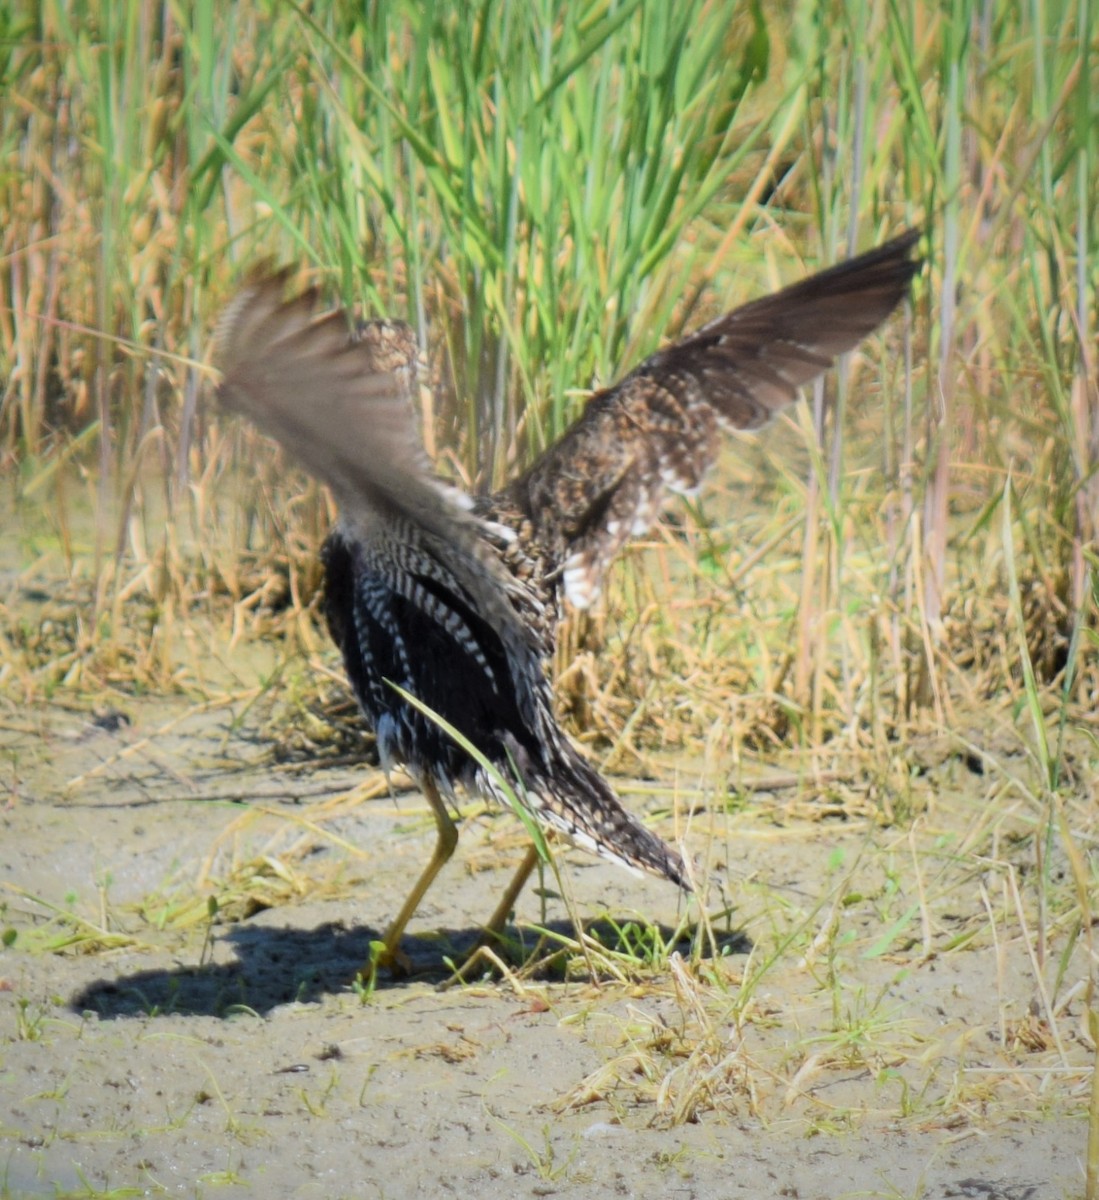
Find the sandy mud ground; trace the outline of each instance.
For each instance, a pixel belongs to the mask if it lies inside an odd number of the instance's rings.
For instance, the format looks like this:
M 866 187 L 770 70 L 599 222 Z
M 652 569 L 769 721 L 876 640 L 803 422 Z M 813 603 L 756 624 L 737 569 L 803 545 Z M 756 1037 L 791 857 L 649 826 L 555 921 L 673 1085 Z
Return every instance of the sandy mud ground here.
M 1037 1200 L 1082 1196 L 1093 1052 L 1084 1023 L 1085 951 L 1062 850 L 1047 860 L 1046 912 L 1034 898 L 1033 812 L 975 759 L 933 747 L 912 767 L 914 812 L 890 822 L 813 812 L 821 791 L 804 782 L 785 796 L 759 791 L 725 815 L 701 805 L 687 842 L 726 870 L 734 913 L 717 931 L 720 953 L 691 967 L 688 940 L 646 972 L 628 931 L 625 977 L 519 977 L 437 992 L 441 959 L 467 949 L 524 848 L 513 817 L 474 815 L 465 821 L 458 853 L 410 926 L 414 977 L 358 992 L 349 983 L 429 852 L 433 827 L 415 793 L 364 799 L 365 767 L 296 768 L 273 763 L 259 711 L 246 700 L 205 705 L 150 697 L 86 712 L 7 699 L 2 713 L 5 781 L 0 821 L 0 1196 L 374 1197 L 443 1196 L 902 1197 Z M 574 853 L 560 855 L 580 914 L 673 931 L 682 914 L 673 890 Z M 539 921 L 568 934 L 566 909 L 529 887 L 518 906 L 519 937 L 533 948 Z

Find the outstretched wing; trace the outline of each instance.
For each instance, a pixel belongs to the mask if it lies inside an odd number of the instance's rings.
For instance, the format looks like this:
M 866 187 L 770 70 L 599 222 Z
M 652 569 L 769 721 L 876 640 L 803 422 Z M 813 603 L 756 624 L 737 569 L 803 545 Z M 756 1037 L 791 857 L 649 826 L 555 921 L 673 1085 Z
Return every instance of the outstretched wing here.
M 537 661 L 537 630 L 516 611 L 536 601 L 506 570 L 482 520 L 472 512 L 471 498 L 433 475 L 424 453 L 411 401 L 418 356 L 411 330 L 398 322 L 369 322 L 353 331 L 343 310 L 316 316 L 317 296 L 313 290 L 284 301 L 286 272 L 248 282 L 226 309 L 217 329 L 217 358 L 223 374 L 219 398 L 278 441 L 334 493 L 340 510 L 340 531 L 363 546 L 384 547 L 392 564 L 414 559 L 427 571 L 441 571 L 472 609 L 493 626 L 517 662 Z M 351 632 L 332 628 L 342 645 Z
M 605 571 L 627 540 L 645 532 L 658 515 L 668 492 L 694 490 L 717 455 L 720 430 L 758 429 L 797 397 L 799 390 L 875 329 L 901 301 L 921 263 L 909 256 L 921 233 L 913 229 L 881 247 L 718 318 L 689 337 L 657 353 L 613 387 L 593 396 L 579 420 L 496 500 L 500 511 L 514 510 L 529 523 L 536 541 L 572 605 L 586 608 L 599 593 Z
M 218 395 L 228 407 L 243 414 L 287 449 L 317 478 L 331 487 L 343 512 L 364 508 L 409 518 L 446 536 L 466 522 L 467 498 L 432 475 L 416 427 L 411 395 L 417 355 L 411 330 L 396 322 L 370 323 L 353 332 L 346 313 L 340 310 L 318 315 L 315 289 L 284 300 L 286 271 L 249 281 L 229 305 L 218 323 L 215 354 L 224 376 Z

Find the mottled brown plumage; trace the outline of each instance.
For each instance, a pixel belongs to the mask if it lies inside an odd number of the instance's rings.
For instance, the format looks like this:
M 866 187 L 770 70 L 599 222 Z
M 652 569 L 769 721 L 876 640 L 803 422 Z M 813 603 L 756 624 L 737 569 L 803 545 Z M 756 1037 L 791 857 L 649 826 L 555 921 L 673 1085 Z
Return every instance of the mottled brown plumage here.
M 341 518 L 324 546 L 327 619 L 362 710 L 374 730 L 383 764 L 402 763 L 417 778 L 435 811 L 440 836 L 435 854 L 386 937 L 391 954 L 409 918 L 457 840 L 445 801 L 457 784 L 500 799 L 503 779 L 537 821 L 579 845 L 626 866 L 650 871 L 692 890 L 684 859 L 634 818 L 558 727 L 544 664 L 551 653 L 560 603 L 591 604 L 618 549 L 653 522 L 668 492 L 694 490 L 715 458 L 721 429 L 755 429 L 797 396 L 798 390 L 880 324 L 901 300 L 918 265 L 910 256 L 918 235 L 912 231 L 885 246 L 727 315 L 651 357 L 614 387 L 594 395 L 575 424 L 522 475 L 494 496 L 471 498 L 433 475 L 417 435 L 412 400 L 421 373 L 412 331 L 397 322 L 367 322 L 351 332 L 344 313 L 315 317 L 312 292 L 283 303 L 284 276 L 248 284 L 227 310 L 219 328 L 223 399 L 285 445 L 335 493 Z M 417 697 L 477 748 L 493 767 L 488 770 L 401 693 Z
M 617 384 L 593 396 L 575 424 L 531 466 L 494 498 L 491 508 L 514 524 L 517 516 L 529 523 L 527 535 L 572 604 L 584 608 L 598 595 L 607 569 L 625 542 L 650 528 L 670 492 L 693 493 L 717 456 L 721 431 L 756 430 L 796 398 L 800 390 L 884 321 L 905 294 L 918 265 L 909 256 L 920 234 L 910 231 L 883 246 L 718 318 L 683 340 L 656 353 Z

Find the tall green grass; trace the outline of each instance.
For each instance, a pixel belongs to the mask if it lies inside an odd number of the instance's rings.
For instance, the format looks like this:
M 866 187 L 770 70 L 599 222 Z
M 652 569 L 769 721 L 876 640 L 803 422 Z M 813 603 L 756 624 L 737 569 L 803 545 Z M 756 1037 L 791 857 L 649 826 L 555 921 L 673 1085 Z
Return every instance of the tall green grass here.
M 733 686 L 779 735 L 794 727 L 812 744 L 839 731 L 874 740 L 927 704 L 944 718 L 957 698 L 1024 684 L 1019 660 L 996 640 L 1009 612 L 999 510 L 1010 470 L 1016 501 L 1010 526 L 1029 651 L 1039 682 L 1064 679 L 1072 631 L 1090 624 L 1099 423 L 1094 377 L 1097 106 L 1089 0 L 1050 5 L 802 2 L 779 14 L 751 2 L 444 3 L 159 5 L 140 0 L 105 6 L 48 1 L 7 11 L 0 41 L 3 244 L 0 261 L 0 444 L 25 504 L 49 502 L 72 568 L 92 574 L 100 607 L 144 589 L 179 608 L 214 590 L 246 597 L 273 560 L 299 603 L 316 583 L 310 550 L 331 514 L 317 490 L 269 467 L 266 449 L 206 405 L 208 333 L 242 270 L 262 257 L 296 262 L 340 299 L 411 320 L 431 354 L 441 387 L 424 414 L 426 440 L 442 467 L 476 487 L 494 485 L 562 431 L 591 385 L 610 381 L 670 335 L 918 221 L 926 226 L 928 265 L 909 308 L 851 369 L 819 389 L 794 433 L 768 435 L 790 457 L 747 479 L 733 471 L 704 504 L 713 528 L 685 527 L 694 609 L 683 614 L 662 595 L 654 618 L 644 580 L 618 591 L 677 678 L 713 683 L 693 720 L 727 716 Z M 699 632 L 729 601 L 728 582 L 756 557 L 754 614 L 730 636 Z M 1071 683 L 1077 698 L 1096 688 L 1090 640 L 1076 636 Z M 91 543 L 77 532 L 76 509 L 95 515 Z M 676 723 L 645 718 L 659 740 Z

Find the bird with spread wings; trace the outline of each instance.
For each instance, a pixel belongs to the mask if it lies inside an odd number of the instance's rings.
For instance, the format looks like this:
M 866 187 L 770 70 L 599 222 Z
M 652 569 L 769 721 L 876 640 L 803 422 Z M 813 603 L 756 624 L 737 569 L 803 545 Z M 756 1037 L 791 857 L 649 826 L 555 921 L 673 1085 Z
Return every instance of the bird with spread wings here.
M 384 765 L 401 764 L 412 774 L 433 809 L 438 833 L 435 852 L 385 935 L 386 959 L 393 964 L 404 929 L 458 840 L 448 804 L 458 786 L 498 801 L 510 792 L 540 826 L 625 867 L 655 873 L 690 893 L 693 888 L 688 861 L 639 821 L 558 726 L 547 670 L 562 602 L 587 608 L 598 595 L 608 568 L 625 542 L 649 529 L 670 493 L 694 491 L 717 455 L 722 430 L 757 430 L 797 397 L 800 390 L 876 329 L 905 297 L 920 263 L 912 254 L 920 233 L 911 230 L 885 245 L 726 314 L 650 357 L 618 383 L 593 395 L 575 423 L 520 476 L 491 496 L 471 496 L 435 475 L 418 434 L 414 406 L 420 359 L 413 331 L 397 321 L 369 321 L 354 327 L 343 310 L 319 315 L 313 290 L 285 300 L 286 273 L 257 278 L 245 285 L 223 314 L 217 336 L 221 399 L 279 442 L 333 492 L 340 516 L 323 549 L 326 618 Z M 536 858 L 531 852 L 488 923 L 492 930 L 503 924 Z

